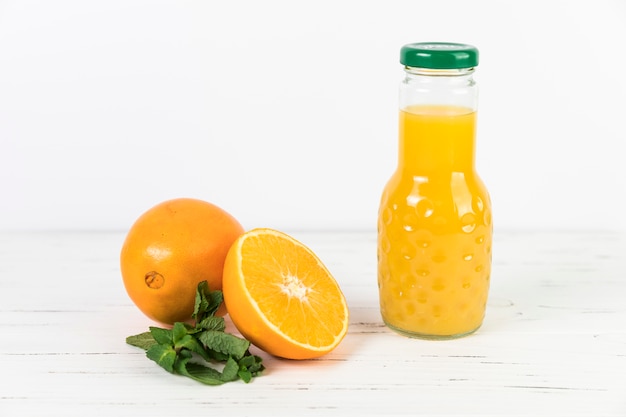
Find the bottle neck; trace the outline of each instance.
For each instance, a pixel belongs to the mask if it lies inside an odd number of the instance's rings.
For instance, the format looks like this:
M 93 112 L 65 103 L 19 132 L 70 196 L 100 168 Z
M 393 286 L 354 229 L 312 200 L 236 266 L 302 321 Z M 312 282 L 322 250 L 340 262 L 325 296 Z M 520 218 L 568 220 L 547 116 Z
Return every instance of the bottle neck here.
M 412 174 L 446 175 L 452 172 L 463 172 L 470 173 L 474 171 L 475 148 L 475 130 L 476 112 L 470 111 L 462 111 L 462 108 L 453 108 L 459 112 L 451 112 L 449 107 L 431 107 L 413 106 L 400 111 L 399 120 L 399 143 L 398 166 L 399 170 Z
M 439 174 L 444 175 L 451 172 L 474 172 L 476 110 L 477 106 L 477 86 L 473 79 L 473 69 L 451 70 L 431 70 L 407 67 L 405 71 L 405 77 L 400 86 L 399 153 L 399 169 L 414 174 Z
M 477 110 L 478 87 L 473 77 L 474 68 L 454 69 L 430 69 L 411 67 L 404 67 L 405 75 L 400 85 L 399 103 L 401 109 L 414 105 L 442 105 L 468 108 L 473 111 Z

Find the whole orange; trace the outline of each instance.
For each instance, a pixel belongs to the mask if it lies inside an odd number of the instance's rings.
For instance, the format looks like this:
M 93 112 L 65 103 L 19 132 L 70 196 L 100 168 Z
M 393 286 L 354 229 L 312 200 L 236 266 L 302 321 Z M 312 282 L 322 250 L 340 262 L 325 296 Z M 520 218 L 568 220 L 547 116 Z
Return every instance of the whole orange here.
M 206 280 L 211 290 L 221 290 L 223 269 L 226 255 L 231 245 L 245 231 L 240 223 L 232 216 L 218 206 L 202 200 L 187 198 L 178 198 L 160 203 L 146 211 L 137 219 L 128 232 L 122 247 L 120 257 L 121 274 L 126 291 L 133 302 L 147 317 L 164 324 L 190 320 L 194 309 L 196 288 L 199 282 Z M 218 314 L 225 314 L 226 310 L 223 304 Z

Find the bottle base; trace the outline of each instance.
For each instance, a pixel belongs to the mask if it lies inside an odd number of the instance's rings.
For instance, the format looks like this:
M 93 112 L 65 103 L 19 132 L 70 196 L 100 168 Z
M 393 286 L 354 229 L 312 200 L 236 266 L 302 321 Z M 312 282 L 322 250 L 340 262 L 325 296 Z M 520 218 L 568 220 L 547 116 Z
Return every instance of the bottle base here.
M 468 336 L 476 332 L 481 326 L 480 325 L 473 329 L 469 331 L 448 335 L 443 335 L 423 333 L 416 332 L 412 331 L 408 331 L 394 326 L 384 320 L 383 320 L 386 326 L 393 331 L 401 335 L 412 338 L 428 340 L 441 340 L 439 341 L 458 339 L 463 337 Z

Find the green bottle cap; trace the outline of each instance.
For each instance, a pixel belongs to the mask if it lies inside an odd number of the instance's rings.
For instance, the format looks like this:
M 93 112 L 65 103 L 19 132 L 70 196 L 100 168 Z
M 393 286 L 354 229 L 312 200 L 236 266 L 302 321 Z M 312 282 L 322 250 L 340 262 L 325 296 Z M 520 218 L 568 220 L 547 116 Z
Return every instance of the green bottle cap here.
M 432 69 L 454 69 L 471 68 L 478 65 L 478 57 L 479 53 L 477 48 L 471 45 L 457 43 L 437 42 L 410 43 L 401 48 L 400 61 L 404 66 Z

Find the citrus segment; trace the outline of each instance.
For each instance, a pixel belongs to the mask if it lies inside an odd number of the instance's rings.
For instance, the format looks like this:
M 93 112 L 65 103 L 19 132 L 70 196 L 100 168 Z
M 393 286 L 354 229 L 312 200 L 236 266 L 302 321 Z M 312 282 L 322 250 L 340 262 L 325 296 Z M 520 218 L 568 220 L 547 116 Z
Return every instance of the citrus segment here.
M 348 326 L 348 307 L 344 296 L 338 284 L 325 266 L 311 250 L 290 236 L 272 229 L 255 229 L 241 235 L 231 247 L 226 257 L 223 280 L 223 293 L 228 312 L 237 329 L 256 346 L 273 355 L 291 359 L 307 359 L 321 356 L 333 350 L 345 336 Z

